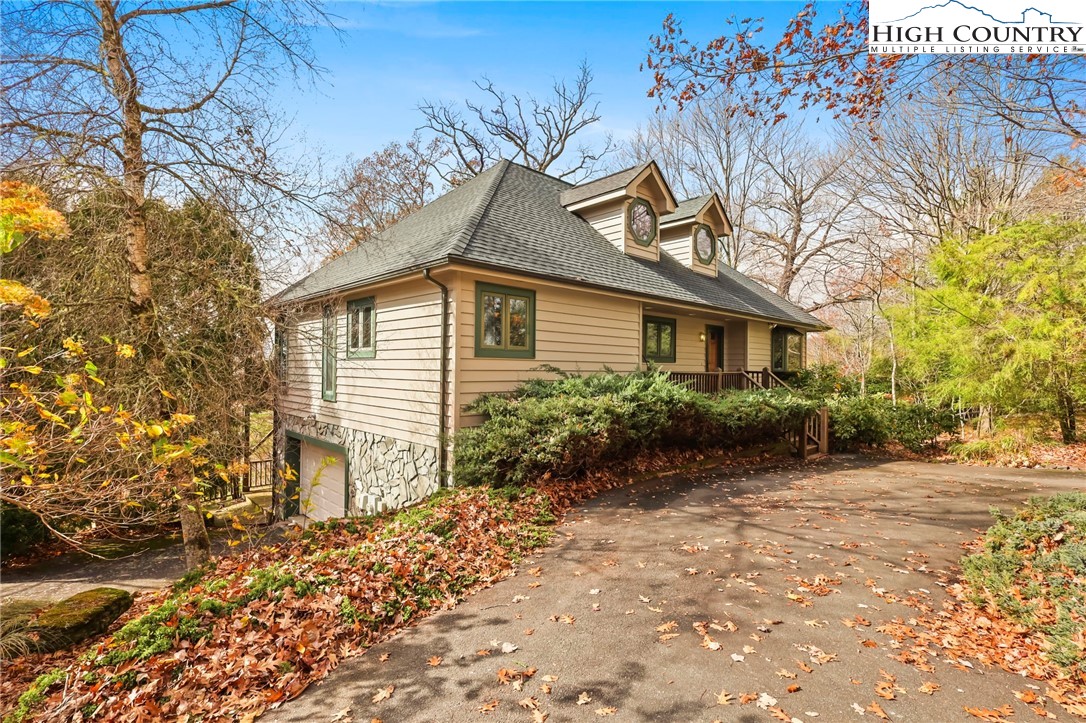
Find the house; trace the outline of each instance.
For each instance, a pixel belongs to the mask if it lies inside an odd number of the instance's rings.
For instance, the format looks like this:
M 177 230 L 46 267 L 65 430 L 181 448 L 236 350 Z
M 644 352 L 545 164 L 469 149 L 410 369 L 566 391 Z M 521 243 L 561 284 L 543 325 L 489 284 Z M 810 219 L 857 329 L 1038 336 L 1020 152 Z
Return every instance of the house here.
M 582 185 L 574 185 L 505 160 L 415 212 L 370 242 L 334 259 L 274 297 L 282 381 L 277 418 L 281 459 L 298 471 L 300 489 L 286 496 L 284 515 L 299 511 L 291 499 L 301 497 L 303 512 L 317 519 L 405 506 L 425 497 L 443 485 L 452 457 L 452 434 L 480 420 L 465 409 L 481 393 L 508 391 L 546 366 L 588 373 L 605 368 L 633 372 L 654 363 L 705 391 L 766 384 L 804 365 L 805 333 L 826 328 L 819 320 L 732 269 L 720 259 L 718 239 L 733 233 L 723 205 L 715 194 L 678 202 L 654 161 Z

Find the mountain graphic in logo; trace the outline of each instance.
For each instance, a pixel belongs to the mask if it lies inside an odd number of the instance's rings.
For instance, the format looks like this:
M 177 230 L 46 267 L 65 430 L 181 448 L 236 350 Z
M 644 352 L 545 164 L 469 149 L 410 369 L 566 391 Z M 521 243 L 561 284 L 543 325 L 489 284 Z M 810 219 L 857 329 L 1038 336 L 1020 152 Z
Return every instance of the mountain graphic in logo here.
M 901 24 L 907 21 L 913 21 L 921 15 L 926 23 L 934 25 L 997 23 L 1004 25 L 1026 25 L 1030 26 L 1047 25 L 1070 25 L 1075 23 L 1054 20 L 1052 13 L 1033 7 L 1028 7 L 1021 12 L 1019 19 L 1003 19 L 995 16 L 984 10 L 957 0 L 949 0 L 939 4 L 926 6 L 899 20 L 889 21 L 893 24 Z

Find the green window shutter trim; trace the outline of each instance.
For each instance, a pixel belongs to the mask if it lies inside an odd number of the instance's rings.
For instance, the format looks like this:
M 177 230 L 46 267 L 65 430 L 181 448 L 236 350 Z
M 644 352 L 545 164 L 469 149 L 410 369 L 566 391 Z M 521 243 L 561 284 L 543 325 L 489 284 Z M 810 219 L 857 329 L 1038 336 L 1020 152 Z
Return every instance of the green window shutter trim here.
M 675 363 L 677 346 L 677 321 L 672 318 L 645 316 L 643 320 L 642 337 L 642 355 L 647 360 L 662 363 Z M 671 348 L 669 354 L 663 354 L 659 352 L 659 343 L 657 353 L 649 355 L 648 350 L 648 339 L 650 326 L 657 326 L 657 335 L 660 327 L 666 327 L 670 329 Z
M 370 296 L 365 298 L 349 301 L 347 305 L 347 358 L 375 358 L 377 342 L 377 324 L 375 298 Z M 370 324 L 370 331 L 371 337 L 369 346 L 361 346 L 361 329 L 358 329 L 359 347 L 353 350 L 350 346 L 354 331 L 353 327 L 356 310 L 360 322 L 363 314 L 367 312 L 371 315 Z
M 518 358 L 535 359 L 536 309 L 536 293 L 532 290 L 477 282 L 475 300 L 475 329 L 474 336 L 476 357 L 506 358 Z M 502 346 L 488 346 L 483 344 L 483 298 L 486 295 L 502 296 Z M 508 348 L 509 332 L 509 297 L 526 299 L 528 304 L 527 325 L 527 348 Z

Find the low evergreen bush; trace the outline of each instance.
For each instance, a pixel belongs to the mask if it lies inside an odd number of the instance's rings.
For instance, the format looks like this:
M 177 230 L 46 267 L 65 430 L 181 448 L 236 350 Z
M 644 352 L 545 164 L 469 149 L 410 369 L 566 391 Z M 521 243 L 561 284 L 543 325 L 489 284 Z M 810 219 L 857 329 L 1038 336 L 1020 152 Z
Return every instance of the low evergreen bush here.
M 544 476 L 565 480 L 644 451 L 695 446 L 733 447 L 778 440 L 788 431 L 799 427 L 817 404 L 783 390 L 736 392 L 710 398 L 670 380 L 666 373 L 655 371 L 621 375 L 610 371 L 586 376 L 561 374 L 554 380 L 531 379 L 509 395 L 482 395 L 470 409 L 487 417 L 483 425 L 463 430 L 457 434 L 454 476 L 457 484 L 523 484 Z
M 920 403 L 900 402 L 895 406 L 890 400 L 881 395 L 835 396 L 829 398 L 831 448 L 835 451 L 855 450 L 859 445 L 880 446 L 894 439 L 911 451 L 918 452 L 933 444 L 941 434 L 952 431 L 956 428 L 957 420 L 954 414 L 949 410 Z

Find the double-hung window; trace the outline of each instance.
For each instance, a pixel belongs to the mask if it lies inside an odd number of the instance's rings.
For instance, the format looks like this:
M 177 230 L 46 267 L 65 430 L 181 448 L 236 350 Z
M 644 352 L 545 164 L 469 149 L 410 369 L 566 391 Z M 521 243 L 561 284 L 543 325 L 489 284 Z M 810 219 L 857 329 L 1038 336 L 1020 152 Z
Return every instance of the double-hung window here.
M 350 301 L 347 305 L 347 357 L 352 358 L 373 358 L 376 354 L 376 325 L 375 302 L 373 296 L 363 299 Z
M 322 399 L 326 401 L 336 401 L 336 358 L 337 336 L 337 319 L 335 310 L 333 306 L 329 305 L 324 307 L 322 321 L 321 354 L 321 383 Z
M 480 283 L 476 287 L 476 328 L 475 351 L 477 356 L 519 358 L 535 358 L 535 291 Z
M 676 319 L 661 318 L 645 316 L 643 324 L 643 356 L 645 360 L 660 363 L 674 363 L 676 359 Z

